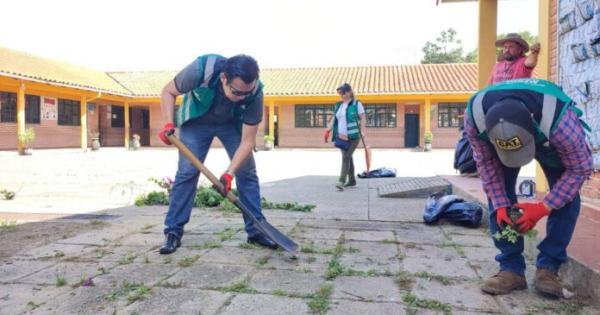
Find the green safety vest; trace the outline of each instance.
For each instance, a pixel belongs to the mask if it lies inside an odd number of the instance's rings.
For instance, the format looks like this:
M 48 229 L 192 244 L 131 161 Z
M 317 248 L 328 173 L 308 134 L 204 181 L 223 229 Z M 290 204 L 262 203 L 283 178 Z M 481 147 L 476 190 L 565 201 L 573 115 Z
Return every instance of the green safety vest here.
M 504 81 L 481 90 L 472 96 L 469 100 L 466 111 L 468 116 L 474 124 L 479 133 L 478 136 L 481 140 L 489 141 L 486 130 L 485 121 L 485 107 L 483 103 L 483 99 L 488 92 L 496 91 L 509 90 L 517 92 L 521 90 L 536 92 L 543 95 L 543 103 L 540 110 L 541 114 L 539 121 L 534 120 L 536 132 L 536 154 L 535 158 L 543 164 L 550 167 L 557 168 L 563 167 L 557 152 L 549 143 L 550 136 L 554 130 L 557 124 L 569 108 L 580 118 L 583 113 L 567 95 L 556 85 L 551 82 L 544 80 L 527 78 L 514 80 Z M 584 128 L 589 131 L 590 129 L 588 125 L 580 119 L 580 122 Z
M 208 54 L 197 57 L 199 66 L 198 71 L 203 79 L 199 87 L 185 93 L 182 104 L 179 108 L 176 114 L 176 121 L 177 127 L 181 127 L 186 122 L 192 119 L 200 117 L 209 111 L 213 103 L 215 95 L 219 87 L 220 82 L 219 77 L 222 69 L 215 67 L 216 61 L 225 57 L 215 54 Z M 263 85 L 260 79 L 253 93 L 244 99 L 244 102 L 249 103 L 253 102 L 258 95 L 262 93 Z M 235 106 L 234 112 L 234 116 L 236 120 L 239 131 L 241 131 L 242 122 L 241 118 L 243 106 Z
M 348 138 L 351 140 L 355 140 L 360 138 L 360 131 L 358 111 L 357 100 L 352 100 L 347 107 L 346 113 L 346 117 L 348 133 Z M 333 135 L 334 141 L 337 137 L 338 131 L 338 122 L 336 114 L 343 102 L 341 101 L 335 104 L 334 114 Z

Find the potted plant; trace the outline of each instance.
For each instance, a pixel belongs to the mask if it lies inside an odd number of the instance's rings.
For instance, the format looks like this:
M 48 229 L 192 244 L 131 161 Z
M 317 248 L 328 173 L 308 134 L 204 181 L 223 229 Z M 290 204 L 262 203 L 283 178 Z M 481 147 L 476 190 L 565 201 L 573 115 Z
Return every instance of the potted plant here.
M 36 135 L 34 130 L 32 127 L 28 128 L 23 132 L 19 132 L 18 134 L 19 150 L 19 154 L 22 155 L 30 155 L 32 150 L 32 145 L 35 139 Z
M 431 132 L 425 132 L 424 137 L 424 142 L 425 146 L 424 151 L 431 151 L 432 147 L 432 140 L 433 136 Z
M 92 141 L 91 145 L 92 151 L 94 151 L 99 150 L 101 146 L 100 143 L 100 133 L 98 132 L 91 132 L 90 135 L 90 137 Z
M 132 139 L 132 143 L 131 143 L 133 151 L 134 150 L 138 150 L 141 146 L 140 140 L 140 136 L 137 134 L 133 134 Z
M 274 147 L 274 137 L 270 135 L 265 135 L 264 138 L 265 149 L 268 150 L 272 150 Z

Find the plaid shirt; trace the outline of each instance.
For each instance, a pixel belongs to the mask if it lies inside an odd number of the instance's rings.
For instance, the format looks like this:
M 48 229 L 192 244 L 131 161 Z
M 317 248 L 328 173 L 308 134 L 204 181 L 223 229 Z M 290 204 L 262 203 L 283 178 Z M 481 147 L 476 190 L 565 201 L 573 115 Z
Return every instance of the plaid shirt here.
M 568 110 L 557 124 L 549 139 L 550 144 L 556 151 L 564 167 L 565 171 L 546 196 L 543 201 L 553 209 L 560 209 L 567 203 L 574 199 L 583 183 L 593 173 L 593 163 L 591 150 L 586 140 L 586 136 L 577 116 L 572 110 Z M 479 138 L 477 130 L 467 118 L 464 125 L 467 137 L 473 149 L 473 154 L 481 179 L 484 191 L 491 200 L 495 209 L 512 205 L 506 194 L 501 163 L 493 151 L 494 149 L 488 142 Z

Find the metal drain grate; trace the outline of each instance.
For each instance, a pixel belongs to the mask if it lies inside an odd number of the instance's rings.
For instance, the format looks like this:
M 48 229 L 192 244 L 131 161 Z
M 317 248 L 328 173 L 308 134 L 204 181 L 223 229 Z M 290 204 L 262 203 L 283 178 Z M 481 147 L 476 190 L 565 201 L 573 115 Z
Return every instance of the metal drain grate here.
M 451 185 L 448 181 L 438 176 L 433 177 L 407 179 L 384 185 L 378 187 L 378 195 L 381 197 L 404 198 L 423 198 L 438 192 L 444 192 L 451 193 Z

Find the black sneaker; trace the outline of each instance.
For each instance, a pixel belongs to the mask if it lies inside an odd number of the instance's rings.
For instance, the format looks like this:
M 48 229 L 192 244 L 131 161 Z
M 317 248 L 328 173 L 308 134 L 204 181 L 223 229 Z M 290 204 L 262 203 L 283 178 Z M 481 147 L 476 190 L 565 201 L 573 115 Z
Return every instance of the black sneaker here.
M 176 236 L 176 235 L 172 233 L 169 233 L 165 235 L 165 241 L 162 247 L 160 248 L 159 253 L 164 255 L 165 254 L 170 254 L 176 251 L 179 246 L 180 248 L 181 244 L 180 238 Z
M 259 245 L 268 248 L 273 249 L 277 249 L 278 245 L 274 242 L 264 236 L 260 234 L 255 236 L 247 238 L 247 243 Z
M 342 186 L 345 187 L 355 187 L 357 186 L 357 182 L 355 181 L 350 181 L 346 183 Z

